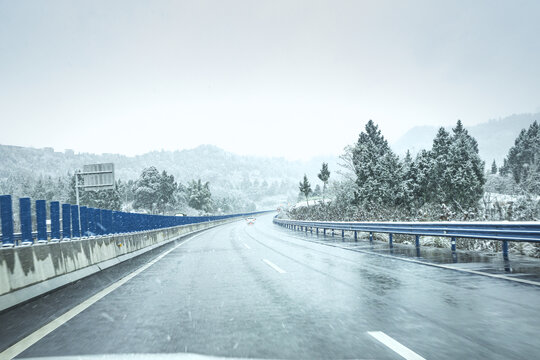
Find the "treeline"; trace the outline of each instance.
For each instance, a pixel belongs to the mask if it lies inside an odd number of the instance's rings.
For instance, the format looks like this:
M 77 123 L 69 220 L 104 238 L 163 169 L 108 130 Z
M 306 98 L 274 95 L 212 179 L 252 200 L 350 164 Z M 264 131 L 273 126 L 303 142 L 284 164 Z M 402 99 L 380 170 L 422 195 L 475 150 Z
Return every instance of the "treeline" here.
M 291 217 L 301 219 L 371 221 L 486 220 L 536 220 L 540 218 L 540 204 L 538 200 L 540 193 L 540 129 L 535 121 L 528 129 L 521 132 L 499 170 L 494 161 L 487 172 L 484 163 L 479 156 L 478 143 L 467 131 L 460 120 L 450 132 L 441 127 L 434 138 L 431 150 L 422 150 L 413 158 L 409 152 L 401 159 L 393 152 L 376 124 L 370 120 L 354 145 L 347 147 L 343 156 L 343 180 L 333 182 L 330 187 L 330 202 L 320 202 L 304 207 L 296 207 L 290 211 Z M 311 192 L 306 187 L 307 177 L 298 187 L 307 200 Z
M 115 210 L 134 211 L 155 214 L 186 214 L 190 215 L 209 214 L 223 214 L 254 211 L 256 207 L 253 202 L 243 199 L 228 196 L 216 197 L 212 196 L 209 182 L 203 182 L 199 179 L 189 181 L 186 185 L 176 181 L 174 176 L 154 167 L 150 167 L 143 170 L 138 179 L 125 182 L 117 179 L 114 189 L 98 191 L 86 191 L 80 187 L 79 198 L 80 205 L 85 206 Z M 34 199 L 54 200 L 72 204 L 76 204 L 75 175 L 68 174 L 62 177 L 38 177 L 15 175 L 0 179 L 0 193 L 13 195 L 17 197 L 30 197 Z M 79 177 L 79 183 L 84 186 L 83 179 Z M 13 206 L 17 207 L 16 201 Z

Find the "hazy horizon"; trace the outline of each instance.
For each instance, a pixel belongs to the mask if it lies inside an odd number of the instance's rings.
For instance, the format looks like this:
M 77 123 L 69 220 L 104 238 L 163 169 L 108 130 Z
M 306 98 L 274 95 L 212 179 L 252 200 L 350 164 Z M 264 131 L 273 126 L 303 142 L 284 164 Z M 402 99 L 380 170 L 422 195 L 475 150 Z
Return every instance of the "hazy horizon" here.
M 415 1 L 316 2 L 178 1 L 9 2 L 0 0 L 0 117 L 1 121 L 0 144 L 71 150 L 78 152 L 136 155 L 152 151 L 192 149 L 202 144 L 212 144 L 234 154 L 301 159 L 340 154 L 345 146 L 354 142 L 368 120 L 374 119 L 387 139 L 392 143 L 415 126 L 451 126 L 460 118 L 467 127 L 517 113 L 540 112 L 540 67 L 539 23 L 540 3 L 533 1 L 508 2 L 502 1 L 451 2 Z

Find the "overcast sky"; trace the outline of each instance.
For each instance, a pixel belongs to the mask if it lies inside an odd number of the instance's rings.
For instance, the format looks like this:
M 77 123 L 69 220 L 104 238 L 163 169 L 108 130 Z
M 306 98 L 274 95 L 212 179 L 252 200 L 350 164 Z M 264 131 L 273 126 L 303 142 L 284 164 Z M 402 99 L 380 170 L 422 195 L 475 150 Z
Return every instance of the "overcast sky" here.
M 0 1 L 0 144 L 69 149 L 82 152 L 138 154 L 153 150 L 189 149 L 200 144 L 213 144 L 235 153 L 303 158 L 324 154 L 340 154 L 345 145 L 353 143 L 367 120 L 373 119 L 392 142 L 415 125 L 450 125 L 460 118 L 467 126 L 516 113 L 540 111 L 540 1 L 471 1 L 314 1 L 154 1 Z

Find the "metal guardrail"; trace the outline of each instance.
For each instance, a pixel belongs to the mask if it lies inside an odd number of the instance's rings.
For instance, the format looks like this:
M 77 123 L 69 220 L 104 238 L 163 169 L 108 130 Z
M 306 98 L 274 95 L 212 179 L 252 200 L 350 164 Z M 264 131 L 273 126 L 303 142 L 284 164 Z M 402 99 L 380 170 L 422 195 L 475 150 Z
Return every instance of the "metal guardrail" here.
M 508 258 L 508 241 L 540 243 L 540 222 L 332 222 L 291 220 L 274 218 L 273 223 L 293 230 L 308 231 L 319 233 L 320 229 L 325 236 L 327 230 L 332 230 L 332 234 L 336 230 L 340 231 L 343 238 L 345 230 L 354 232 L 354 238 L 356 242 L 358 232 L 369 232 L 371 242 L 375 233 L 389 233 L 389 245 L 393 248 L 393 234 L 415 235 L 415 247 L 420 248 L 420 236 L 429 236 L 450 237 L 452 251 L 456 252 L 456 238 L 491 240 L 502 241 L 503 257 Z
M 182 225 L 221 220 L 237 217 L 244 217 L 264 213 L 269 211 L 263 211 L 215 216 L 170 216 L 133 213 L 92 208 L 68 204 L 61 204 L 55 200 L 49 203 L 49 214 L 47 218 L 47 205 L 45 200 L 35 200 L 35 219 L 37 231 L 33 231 L 32 220 L 32 204 L 30 198 L 19 198 L 20 233 L 14 233 L 12 202 L 11 195 L 1 195 L 0 200 L 0 215 L 2 234 L 2 247 L 11 247 L 19 245 L 28 246 L 37 243 L 57 242 L 63 240 L 77 239 L 87 237 L 129 233 L 168 228 Z M 50 229 L 47 228 L 47 221 L 50 221 Z

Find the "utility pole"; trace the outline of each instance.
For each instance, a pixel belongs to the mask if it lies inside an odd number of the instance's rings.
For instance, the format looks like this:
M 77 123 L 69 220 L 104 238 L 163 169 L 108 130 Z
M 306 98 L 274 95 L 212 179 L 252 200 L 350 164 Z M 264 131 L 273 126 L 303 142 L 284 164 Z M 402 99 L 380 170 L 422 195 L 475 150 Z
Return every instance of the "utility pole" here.
M 81 171 L 80 170 L 76 170 L 75 173 L 75 184 L 76 198 L 76 202 L 78 214 L 78 223 L 77 225 L 79 230 L 78 233 L 80 234 L 81 238 L 84 237 L 84 234 L 82 234 L 81 230 L 81 215 L 80 208 L 79 191 L 78 178 L 80 174 Z

